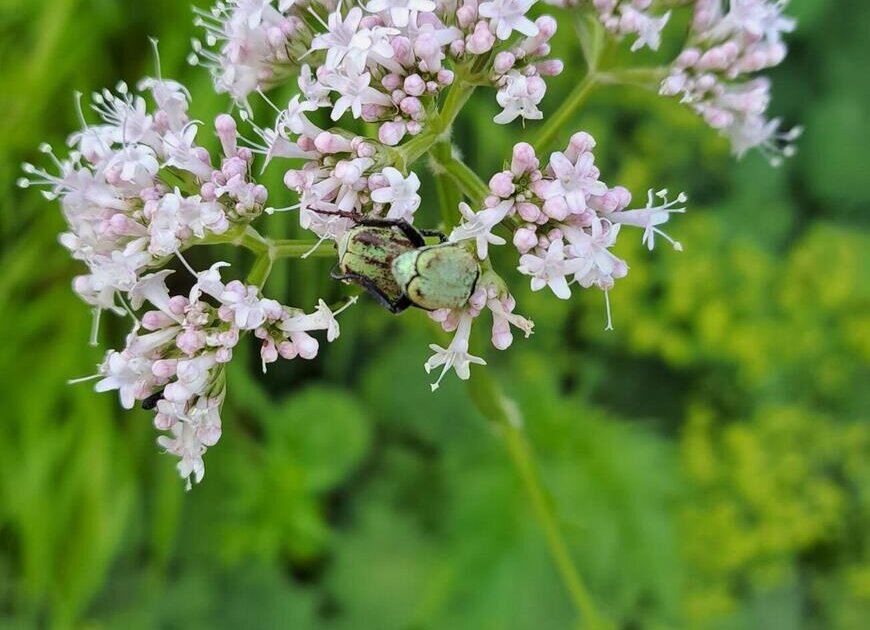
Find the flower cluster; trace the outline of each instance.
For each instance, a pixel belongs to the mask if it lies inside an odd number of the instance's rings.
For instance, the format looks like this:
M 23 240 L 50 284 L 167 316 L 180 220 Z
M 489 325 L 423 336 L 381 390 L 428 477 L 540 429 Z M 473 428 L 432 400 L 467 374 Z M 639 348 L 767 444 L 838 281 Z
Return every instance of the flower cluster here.
M 64 160 L 57 158 L 48 144 L 40 148 L 52 159 L 59 173 L 53 174 L 27 163 L 23 168 L 28 176 L 18 181 L 20 186 L 45 185 L 47 199 L 59 199 L 69 228 L 59 239 L 76 259 L 85 262 L 90 273 L 75 278 L 74 289 L 86 301 L 98 308 L 123 312 L 116 295 L 131 290 L 145 269 L 161 265 L 162 261 L 199 240 L 226 233 L 231 225 L 247 223 L 261 213 L 268 194 L 265 188 L 250 181 L 249 174 L 252 152 L 237 147 L 235 122 L 226 114 L 215 123 L 225 154 L 217 161 L 195 141 L 200 124 L 188 119 L 189 94 L 179 83 L 147 78 L 139 88 L 150 91 L 157 108 L 149 112 L 144 96 L 132 94 L 123 82 L 114 93 L 107 90 L 93 95 L 93 108 L 103 123 L 90 126 L 81 115 L 83 128 L 69 138 L 70 153 Z
M 671 11 L 657 12 L 654 0 L 545 0 L 548 4 L 565 7 L 587 7 L 595 11 L 599 20 L 609 32 L 619 37 L 635 36 L 630 50 L 635 51 L 645 47 L 658 51 L 661 41 L 661 34 L 671 17 Z
M 793 143 L 801 133 L 800 127 L 782 132 L 780 119 L 767 120 L 766 113 L 770 100 L 770 82 L 766 77 L 746 78 L 754 73 L 777 65 L 785 59 L 787 48 L 781 36 L 794 30 L 796 21 L 782 14 L 788 0 L 698 0 L 695 5 L 688 45 L 673 63 L 669 76 L 663 81 L 660 91 L 662 95 L 678 95 L 713 128 L 719 130 L 729 138 L 735 154 L 739 157 L 756 147 L 775 165 L 794 152 Z
M 196 280 L 188 295 L 170 295 L 165 283 L 172 270 L 154 271 L 177 259 L 189 268 L 181 252 L 197 243 L 219 242 L 244 230 L 263 211 L 267 196 L 266 189 L 253 181 L 250 171 L 256 150 L 241 146 L 235 120 L 227 115 L 218 116 L 213 126 L 223 152 L 216 160 L 196 140 L 200 124 L 188 118 L 189 94 L 179 83 L 146 78 L 138 89 L 150 92 L 157 108 L 149 110 L 144 95 L 131 93 L 126 84 L 94 95 L 92 108 L 102 118 L 99 125 L 88 125 L 80 108 L 83 129 L 69 137 L 70 154 L 61 161 L 47 144 L 41 148 L 55 162 L 56 175 L 28 163 L 24 167 L 27 177 L 19 181 L 20 186 L 44 185 L 46 198 L 60 200 L 69 229 L 59 239 L 90 272 L 74 279 L 74 291 L 95 308 L 94 343 L 101 309 L 130 315 L 135 323 L 123 350 L 109 352 L 99 370 L 98 391 L 118 390 L 123 407 L 131 408 L 138 399 L 147 408 L 156 408 L 155 425 L 171 434 L 160 438 L 159 444 L 181 459 L 178 468 L 182 477 L 199 481 L 205 473 L 201 455 L 220 437 L 220 410 L 225 394 L 224 365 L 230 360 L 241 335 L 250 331 L 260 340 L 263 366 L 279 357 L 312 359 L 318 352 L 318 342 L 308 332 L 327 329 L 327 339 L 332 342 L 340 333 L 332 311 L 322 301 L 310 315 L 261 296 L 259 288 L 234 281 L 224 284 L 220 276 L 221 262 L 196 275 Z M 147 302 L 153 308 L 139 317 L 137 313 Z
M 681 245 L 661 230 L 672 214 L 685 212 L 686 195 L 649 190 L 645 204 L 633 207 L 628 189 L 603 183 L 594 155 L 595 141 L 587 132 L 574 133 L 565 149 L 541 160 L 529 143 L 517 142 L 508 165 L 485 184 L 450 152 L 450 128 L 472 91 L 482 86 L 496 89 L 497 124 L 540 119 L 547 78 L 562 73 L 562 62 L 549 58 L 557 23 L 551 16 L 530 17 L 535 0 L 300 0 L 221 0 L 209 11 L 195 10 L 205 41 L 195 42 L 191 62 L 209 67 L 217 91 L 231 95 L 248 132 L 241 134 L 232 115 L 218 115 L 211 130 L 220 142 L 220 155 L 213 155 L 196 140 L 203 124 L 189 117 L 190 94 L 180 84 L 160 78 L 145 79 L 134 93 L 124 83 L 92 96 L 99 123 L 88 124 L 78 98 L 82 129 L 69 138 L 69 153 L 61 159 L 45 144 L 56 173 L 26 163 L 20 186 L 42 185 L 48 198 L 59 200 L 69 228 L 59 240 L 89 271 L 74 280 L 74 290 L 95 309 L 94 344 L 102 310 L 130 316 L 133 324 L 123 349 L 109 351 L 94 377 L 97 391 L 117 390 L 123 407 L 153 408 L 161 447 L 179 458 L 178 470 L 189 486 L 204 476 L 203 454 L 220 439 L 227 366 L 244 334 L 259 339 L 262 368 L 279 359 L 313 359 L 319 352 L 318 330 L 332 343 L 340 334 L 336 314 L 323 300 L 309 313 L 264 297 L 261 288 L 276 257 L 307 257 L 326 241 L 336 241 L 342 280 L 360 283 L 396 313 L 410 306 L 435 309 L 428 315 L 454 337 L 446 347 L 433 344 L 425 371 L 440 370 L 433 391 L 450 370 L 465 380 L 484 359 L 471 353 L 471 328 L 489 311 L 492 346 L 501 351 L 511 346 L 515 329 L 529 337 L 535 324 L 515 312 L 516 300 L 490 258 L 490 248 L 511 242 L 517 253 L 516 269 L 529 278 L 533 292 L 548 288 L 558 299 L 569 299 L 575 286 L 603 290 L 608 329 L 613 328 L 608 293 L 630 268 L 613 250 L 623 224 L 639 228 L 650 251 L 659 237 L 680 251 Z M 661 94 L 680 96 L 713 127 L 728 135 L 738 156 L 757 146 L 774 161 L 790 153 L 797 131 L 779 132 L 779 121 L 766 120 L 770 83 L 752 74 L 781 62 L 786 53 L 782 38 L 795 24 L 781 14 L 788 0 L 697 0 L 688 42 L 661 85 Z M 545 0 L 587 11 L 591 28 L 632 39 L 631 50 L 660 48 L 661 34 L 679 0 Z M 443 193 L 455 183 L 475 206 L 459 202 L 457 224 L 447 220 L 448 235 L 412 227 L 421 204 L 421 180 L 411 167 L 430 150 Z M 194 245 L 228 243 L 249 248 L 259 257 L 246 281 L 223 279 L 221 261 L 198 273 L 183 254 Z M 251 223 L 260 216 L 281 210 L 299 211 L 299 225 L 318 238 L 276 242 L 261 235 Z M 255 161 L 264 169 L 275 160 L 286 160 L 283 182 L 299 199 L 286 208 L 267 207 L 267 192 L 252 175 Z M 256 93 L 278 114 L 272 124 L 258 125 L 247 100 Z M 295 77 L 299 92 L 279 108 L 264 92 Z M 172 265 L 185 267 L 195 278 L 183 292 L 167 287 Z M 568 98 L 555 117 L 567 121 L 582 99 Z M 586 90 L 605 77 L 591 58 Z M 642 69 L 606 70 L 611 84 Z M 448 242 L 427 247 L 425 237 L 437 235 Z M 541 150 L 553 128 L 539 138 Z
M 207 42 L 213 49 L 197 44 L 192 60 L 211 67 L 218 90 L 228 92 L 243 103 L 252 91 L 267 89 L 296 67 L 306 109 L 329 108 L 334 121 L 347 114 L 379 125 L 378 139 L 387 146 L 399 145 L 403 138 L 421 133 L 441 91 L 456 79 L 446 60 L 474 66 L 479 80 L 498 87 L 498 101 L 505 111 L 494 119 L 503 124 L 521 116 L 535 120 L 542 116 L 537 107 L 547 90 L 542 77 L 560 73 L 561 62 L 543 59 L 549 54 L 548 41 L 556 31 L 556 21 L 546 16 L 533 21 L 526 15 L 536 0 L 495 0 L 480 3 L 475 0 L 439 3 L 429 0 L 371 0 L 350 8 L 331 2 L 310 2 L 233 0 L 218 4 L 210 13 L 200 12 L 199 23 L 207 29 Z
M 487 365 L 483 359 L 469 353 L 470 337 L 473 322 L 485 309 L 489 310 L 492 317 L 492 345 L 499 350 L 506 350 L 513 342 L 512 326 L 523 332 L 525 337 L 529 337 L 532 333 L 534 325 L 532 321 L 513 312 L 516 305 L 515 299 L 509 292 L 503 280 L 492 271 L 487 271 L 479 281 L 466 306 L 460 309 L 442 309 L 431 312 L 430 317 L 441 324 L 442 328 L 448 332 L 454 332 L 454 336 L 447 349 L 435 344 L 429 345 L 434 355 L 427 360 L 424 366 L 427 373 L 439 367 L 443 368 L 438 378 L 431 386 L 433 392 L 438 388 L 443 378 L 451 368 L 461 380 L 467 380 L 470 376 L 470 364 Z
M 684 212 L 685 195 L 680 193 L 674 201 L 667 201 L 667 191 L 649 192 L 646 207 L 628 210 L 632 195 L 622 186 L 610 187 L 600 180 L 600 173 L 594 162 L 595 141 L 588 133 L 578 132 L 573 135 L 565 151 L 552 153 L 546 166 L 542 168 L 533 148 L 527 143 L 515 144 L 510 168 L 493 176 L 489 183 L 490 194 L 485 200 L 483 209 L 475 213 L 467 204 L 461 208 L 466 220 L 451 233 L 450 241 L 475 240 L 478 258 L 487 259 L 489 245 L 503 245 L 507 241 L 493 231 L 499 226 L 507 226 L 513 230 L 513 244 L 519 252 L 519 271 L 531 277 L 531 288 L 535 291 L 548 287 L 560 300 L 571 297 L 571 284 L 578 283 L 582 288 L 597 287 L 607 293 L 628 271 L 628 265 L 611 251 L 623 224 L 643 228 L 643 242 L 652 250 L 656 234 L 666 239 L 679 251 L 682 247 L 657 227 L 669 220 L 670 214 Z M 608 300 L 608 329 L 611 324 Z
M 261 296 L 259 289 L 236 280 L 224 284 L 219 271 L 227 263 L 216 263 L 209 270 L 195 274 L 195 282 L 187 295 L 170 295 L 165 280 L 174 272 L 166 270 L 144 276 L 130 289 L 129 296 L 132 308 L 137 310 L 147 303 L 151 307 L 136 322 L 122 351 L 110 350 L 99 369 L 96 391 L 117 390 L 123 407 L 130 410 L 137 401 L 143 401 L 143 407 L 156 409 L 154 425 L 171 435 L 159 437 L 158 443 L 168 452 L 180 458 L 178 469 L 182 478 L 199 482 L 204 474 L 203 455 L 207 448 L 216 444 L 221 434 L 220 412 L 226 389 L 224 366 L 232 359 L 234 349 L 243 334 L 250 331 L 262 341 L 261 356 L 264 368 L 279 357 L 313 359 L 320 346 L 310 331 L 326 330 L 328 342 L 338 337 L 339 327 L 333 312 L 321 301 L 314 313 L 308 314 Z
M 316 234 L 322 240 L 338 240 L 354 223 L 349 215 L 401 219 L 411 222 L 421 201 L 418 191 L 421 182 L 413 171 L 406 176 L 393 166 L 378 166 L 386 160 L 377 154 L 377 144 L 358 136 L 350 137 L 335 132 L 322 130 L 311 123 L 305 113 L 309 109 L 295 97 L 279 116 L 275 131 L 260 131 L 266 145 L 261 149 L 270 156 L 304 157 L 306 161 L 301 168 L 287 170 L 284 177 L 285 184 L 299 195 L 299 203 L 281 210 L 299 210 L 300 225 Z

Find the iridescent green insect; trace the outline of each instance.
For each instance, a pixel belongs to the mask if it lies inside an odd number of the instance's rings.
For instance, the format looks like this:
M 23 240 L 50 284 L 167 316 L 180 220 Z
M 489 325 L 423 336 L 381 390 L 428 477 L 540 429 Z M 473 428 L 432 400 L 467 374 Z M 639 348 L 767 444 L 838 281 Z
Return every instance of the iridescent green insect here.
M 480 266 L 474 255 L 464 245 L 445 242 L 444 234 L 437 232 L 416 229 L 404 220 L 362 219 L 342 237 L 338 244 L 339 262 L 331 275 L 336 279 L 361 285 L 392 313 L 399 313 L 411 306 L 427 310 L 446 308 L 462 308 L 474 291 L 480 272 Z M 424 237 L 436 235 L 442 240 L 440 244 L 427 246 Z

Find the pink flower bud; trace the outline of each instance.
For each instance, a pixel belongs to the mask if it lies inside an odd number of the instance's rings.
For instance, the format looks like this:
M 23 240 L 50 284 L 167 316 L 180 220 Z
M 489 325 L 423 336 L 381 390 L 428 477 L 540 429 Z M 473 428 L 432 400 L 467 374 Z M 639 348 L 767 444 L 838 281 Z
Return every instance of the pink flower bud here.
M 182 316 L 189 303 L 187 299 L 183 296 L 174 296 L 170 298 L 168 305 L 171 313 L 178 316 Z
M 448 86 L 452 84 L 454 80 L 454 72 L 450 70 L 446 69 L 440 69 L 437 74 L 437 80 L 441 85 Z
M 401 122 L 385 122 L 380 127 L 378 131 L 379 140 L 384 144 L 388 146 L 395 146 L 401 141 L 405 134 L 405 124 Z
M 399 88 L 402 84 L 402 78 L 400 75 L 393 73 L 389 73 L 384 76 L 381 82 L 385 89 L 391 92 Z
M 222 347 L 217 349 L 215 353 L 215 360 L 217 363 L 224 364 L 229 363 L 232 359 L 232 349 L 226 347 Z
M 471 25 L 477 16 L 477 11 L 469 5 L 464 5 L 458 8 L 455 13 L 458 26 L 462 29 L 465 29 Z
M 493 64 L 493 68 L 497 74 L 505 74 L 513 67 L 516 61 L 516 57 L 511 53 L 503 50 L 496 55 Z
M 473 54 L 483 54 L 492 49 L 495 41 L 495 36 L 490 32 L 488 24 L 484 21 L 481 21 L 476 24 L 473 32 L 466 40 L 466 47 L 469 52 Z
M 342 136 L 326 131 L 322 131 L 315 139 L 315 146 L 318 151 L 327 154 L 332 154 L 345 152 L 349 152 L 352 147 L 350 141 Z
M 537 169 L 540 164 L 536 156 L 534 148 L 528 143 L 524 142 L 520 142 L 513 147 L 511 169 L 515 176 L 519 176 Z
M 168 379 L 174 376 L 176 371 L 177 360 L 164 359 L 155 361 L 152 365 L 152 374 L 159 379 L 163 380 Z
M 175 320 L 165 313 L 161 311 L 147 311 L 141 318 L 142 325 L 146 330 L 153 331 L 169 327 L 176 323 Z
M 560 221 L 566 219 L 570 213 L 570 211 L 564 197 L 560 197 L 553 197 L 545 201 L 542 208 L 544 213 L 551 218 L 557 221 Z
M 499 350 L 505 350 L 512 344 L 513 338 L 508 320 L 498 317 L 494 317 L 493 322 L 491 340 L 494 347 Z
M 205 346 L 206 340 L 205 332 L 198 330 L 188 330 L 181 333 L 176 339 L 176 346 L 183 352 L 188 355 L 193 355 Z
M 546 15 L 538 17 L 535 22 L 539 32 L 537 37 L 545 41 L 551 38 L 557 32 L 557 21 L 551 16 Z
M 541 213 L 538 206 L 529 202 L 518 203 L 516 207 L 517 212 L 523 220 L 531 223 L 537 221 Z
M 421 102 L 418 98 L 409 96 L 403 99 L 400 104 L 401 111 L 409 116 L 413 117 L 422 113 L 423 111 L 423 107 Z
M 261 347 L 260 353 L 263 363 L 272 363 L 277 361 L 279 354 L 274 342 L 270 339 L 266 339 L 263 343 Z
M 215 121 L 215 128 L 223 149 L 225 155 L 228 157 L 235 155 L 237 147 L 237 126 L 233 117 L 226 114 L 220 114 Z
M 578 156 L 583 153 L 594 150 L 596 142 L 592 136 L 589 133 L 581 131 L 573 134 L 570 139 L 569 144 L 569 148 Z
M 288 360 L 294 359 L 298 356 L 298 352 L 295 345 L 289 341 L 282 341 L 277 347 L 278 352 L 281 357 Z
M 536 66 L 538 73 L 543 76 L 556 76 L 562 73 L 564 66 L 563 61 L 556 59 L 550 59 L 539 63 Z
M 415 96 L 420 96 L 425 92 L 426 86 L 424 80 L 416 73 L 405 78 L 403 85 L 404 90 L 408 95 Z
M 316 357 L 319 349 L 319 344 L 317 340 L 303 331 L 302 333 L 296 333 L 292 336 L 300 357 L 307 360 L 310 360 Z
M 516 230 L 513 237 L 513 244 L 521 254 L 525 254 L 536 246 L 538 242 L 538 238 L 533 230 L 527 227 L 523 227 Z
M 512 180 L 512 175 L 509 170 L 493 175 L 489 182 L 489 187 L 493 194 L 505 199 L 510 197 L 515 192 L 516 188 Z

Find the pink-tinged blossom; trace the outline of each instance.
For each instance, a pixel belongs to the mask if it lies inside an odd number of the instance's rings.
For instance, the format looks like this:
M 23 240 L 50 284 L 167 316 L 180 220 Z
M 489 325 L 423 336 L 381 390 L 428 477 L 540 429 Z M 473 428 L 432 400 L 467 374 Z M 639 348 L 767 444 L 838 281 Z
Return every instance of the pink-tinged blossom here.
M 569 210 L 573 212 L 581 212 L 586 209 L 588 197 L 603 195 L 607 190 L 607 186 L 598 179 L 600 172 L 594 165 L 594 157 L 591 152 L 584 152 L 573 162 L 560 152 L 553 152 L 550 157 L 549 167 L 552 171 L 554 177 L 543 187 L 543 197 L 548 200 L 557 197 L 563 197 Z
M 565 253 L 563 240 L 554 240 L 546 250 L 535 253 L 529 253 L 520 257 L 518 270 L 523 274 L 531 276 L 531 289 L 536 292 L 548 286 L 559 299 L 567 299 L 571 297 L 571 291 L 566 277 L 573 275 L 582 268 L 583 262 L 575 258 L 568 258 Z
M 371 191 L 371 200 L 377 203 L 389 204 L 389 210 L 385 218 L 392 219 L 403 219 L 411 222 L 414 213 L 421 203 L 421 198 L 417 192 L 420 186 L 420 182 L 416 173 L 412 172 L 405 178 L 396 168 L 388 167 L 381 172 L 383 176 L 387 181 L 387 185 Z
M 448 238 L 452 242 L 460 242 L 466 240 L 475 240 L 477 255 L 481 260 L 488 257 L 488 245 L 504 245 L 506 242 L 504 238 L 492 233 L 493 229 L 505 219 L 513 207 L 513 200 L 506 200 L 498 203 L 491 207 L 487 207 L 476 213 L 465 202 L 459 203 L 459 209 L 464 219 L 463 223 L 454 229 Z
M 472 355 L 468 352 L 472 320 L 472 316 L 466 314 L 461 316 L 453 339 L 448 347 L 444 348 L 436 344 L 431 344 L 430 348 L 435 354 L 427 360 L 424 366 L 428 373 L 441 366 L 441 372 L 436 380 L 431 386 L 432 391 L 437 390 L 440 386 L 441 381 L 449 370 L 453 370 L 460 379 L 467 381 L 470 377 L 470 368 L 471 364 L 486 365 L 486 361 L 479 357 Z
M 498 38 L 503 41 L 508 39 L 515 30 L 525 36 L 532 37 L 538 35 L 538 26 L 531 20 L 526 15 L 536 0 L 493 0 L 481 3 L 478 10 L 481 17 L 488 18 L 491 26 Z
M 388 12 L 392 24 L 397 27 L 403 28 L 408 26 L 412 12 L 429 12 L 434 11 L 436 7 L 436 3 L 431 0 L 369 0 L 365 5 L 366 10 L 373 13 Z
M 503 110 L 492 119 L 499 124 L 507 124 L 519 117 L 528 120 L 538 120 L 543 118 L 543 113 L 536 107 L 542 100 L 547 87 L 539 77 L 527 77 L 515 71 L 510 71 L 504 78 L 504 86 L 497 92 L 496 100 Z

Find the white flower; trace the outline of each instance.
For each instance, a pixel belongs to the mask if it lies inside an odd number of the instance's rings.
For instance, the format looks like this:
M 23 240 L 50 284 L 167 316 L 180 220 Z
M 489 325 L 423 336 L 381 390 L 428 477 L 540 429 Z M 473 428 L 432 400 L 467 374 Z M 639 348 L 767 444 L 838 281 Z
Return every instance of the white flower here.
M 164 397 L 171 402 L 179 403 L 190 400 L 195 397 L 205 394 L 213 378 L 212 370 L 217 364 L 214 353 L 209 353 L 190 358 L 179 359 L 176 368 L 177 380 L 167 385 L 164 391 Z
M 601 196 L 607 192 L 607 186 L 602 182 L 598 180 L 599 172 L 594 165 L 594 157 L 591 152 L 582 153 L 573 164 L 562 152 L 553 152 L 550 157 L 549 165 L 553 172 L 554 178 L 546 187 L 545 198 L 549 199 L 556 196 L 563 196 L 570 210 L 575 213 L 581 212 L 587 208 L 587 196 Z
M 145 358 L 126 352 L 109 351 L 99 371 L 104 377 L 95 384 L 95 391 L 102 392 L 113 390 L 118 390 L 122 407 L 126 409 L 132 409 L 138 394 L 142 391 L 143 382 L 150 376 L 151 362 Z
M 371 198 L 375 203 L 390 204 L 390 208 L 386 218 L 391 219 L 404 219 L 410 221 L 422 201 L 417 192 L 420 186 L 420 181 L 416 173 L 411 172 L 407 178 L 403 177 L 400 171 L 392 167 L 387 167 L 381 172 L 390 185 L 371 191 Z
M 139 189 L 154 185 L 153 179 L 159 170 L 159 164 L 152 149 L 143 145 L 130 145 L 113 154 L 106 167 L 107 171 L 116 173 L 118 178 L 123 182 Z
M 310 48 L 312 51 L 321 50 L 326 50 L 326 60 L 324 67 L 329 70 L 334 70 L 338 69 L 342 61 L 350 52 L 354 38 L 358 31 L 363 15 L 362 10 L 358 7 L 351 8 L 344 19 L 342 19 L 340 7 L 328 16 L 327 31 L 313 38 Z M 362 63 L 356 64 L 356 68 L 362 68 L 366 62 L 363 56 Z
M 487 207 L 476 214 L 465 202 L 459 203 L 459 209 L 465 219 L 463 223 L 453 230 L 449 237 L 450 242 L 458 242 L 470 239 L 475 239 L 478 258 L 482 260 L 488 256 L 488 244 L 501 245 L 506 243 L 505 239 L 492 233 L 493 229 L 506 218 L 513 208 L 514 204 L 512 199 L 502 201 L 493 207 Z
M 486 365 L 486 361 L 481 358 L 468 353 L 470 332 L 473 319 L 471 315 L 463 313 L 459 321 L 455 335 L 448 348 L 444 348 L 436 344 L 431 344 L 430 349 L 436 353 L 425 362 L 424 367 L 428 373 L 439 366 L 443 366 L 441 373 L 435 383 L 431 385 L 432 392 L 437 390 L 443 377 L 452 368 L 459 378 L 463 380 L 470 378 L 470 364 Z
M 655 205 L 654 195 L 652 188 L 648 192 L 648 198 L 646 207 L 641 209 L 611 212 L 602 212 L 603 216 L 612 223 L 619 223 L 644 228 L 642 241 L 651 251 L 654 247 L 654 238 L 657 233 L 672 244 L 675 250 L 682 251 L 682 245 L 656 227 L 668 221 L 671 213 L 685 213 L 686 207 L 673 207 L 679 204 L 684 204 L 688 198 L 681 192 L 673 202 L 667 202 L 667 190 L 661 190 L 654 194 L 662 200 L 660 204 Z
M 505 84 L 497 93 L 496 98 L 499 105 L 503 108 L 502 112 L 496 115 L 493 119 L 497 124 L 508 124 L 520 116 L 524 119 L 537 120 L 543 118 L 543 113 L 538 109 L 537 105 L 543 98 L 545 91 L 545 84 L 539 78 L 534 84 L 530 79 L 514 70 L 504 76 Z
M 207 448 L 197 436 L 195 428 L 186 422 L 176 422 L 171 428 L 172 437 L 166 436 L 160 436 L 157 440 L 158 444 L 168 452 L 180 458 L 177 468 L 180 476 L 187 481 L 187 490 L 191 487 L 191 476 L 197 484 L 202 481 L 205 471 L 204 463 L 202 457 Z
M 436 8 L 436 3 L 431 0 L 370 0 L 365 6 L 367 11 L 374 13 L 385 11 L 389 11 L 391 21 L 393 25 L 402 28 L 407 27 L 409 23 L 411 12 L 433 12 Z
M 350 68 L 350 74 L 333 73 L 326 76 L 323 80 L 324 84 L 340 95 L 334 104 L 330 119 L 337 121 L 349 108 L 354 118 L 360 118 L 362 114 L 362 107 L 367 104 L 378 105 L 388 107 L 392 106 L 392 102 L 387 95 L 370 86 L 371 74 L 367 72 L 358 74 L 353 73 L 355 69 Z
M 626 276 L 628 269 L 627 265 L 609 250 L 615 243 L 621 226 L 612 224 L 608 221 L 595 217 L 592 221 L 588 232 L 581 229 L 564 228 L 565 235 L 570 244 L 567 250 L 578 264 L 573 271 L 575 279 L 584 289 L 594 285 L 606 291 L 613 286 L 614 280 Z
M 532 291 L 539 291 L 547 285 L 559 299 L 568 299 L 571 295 L 571 291 L 565 276 L 572 276 L 584 266 L 584 261 L 576 258 L 566 258 L 563 240 L 554 240 L 543 255 L 525 254 L 520 257 L 518 270 L 524 274 L 532 276 L 531 287 Z
M 259 289 L 254 286 L 246 286 L 239 281 L 235 280 L 227 284 L 220 296 L 220 302 L 233 313 L 233 320 L 236 326 L 243 330 L 253 330 L 263 325 L 266 321 L 270 312 L 274 310 L 274 301 L 261 298 Z
M 301 311 L 296 311 L 278 325 L 279 329 L 291 335 L 298 333 L 304 333 L 319 330 L 327 330 L 327 339 L 330 343 L 339 337 L 340 329 L 336 316 L 357 302 L 357 298 L 355 296 L 339 309 L 333 312 L 323 300 L 319 300 L 315 313 L 305 314 Z
M 193 150 L 198 147 L 195 143 L 198 128 L 196 123 L 191 123 L 180 132 L 167 132 L 163 138 L 163 149 L 166 156 L 166 164 L 194 174 L 200 181 L 208 181 L 213 171 L 211 164 L 204 162 L 200 156 L 200 152 Z
M 173 274 L 174 270 L 164 270 L 141 277 L 129 292 L 130 301 L 133 309 L 140 309 L 146 300 L 155 307 L 173 319 L 180 321 L 178 315 L 174 314 L 170 307 L 170 295 L 166 283 L 166 278 Z
M 538 27 L 526 15 L 536 0 L 493 0 L 479 5 L 479 16 L 490 19 L 490 24 L 498 38 L 503 41 L 508 39 L 514 30 L 531 38 L 539 34 Z

